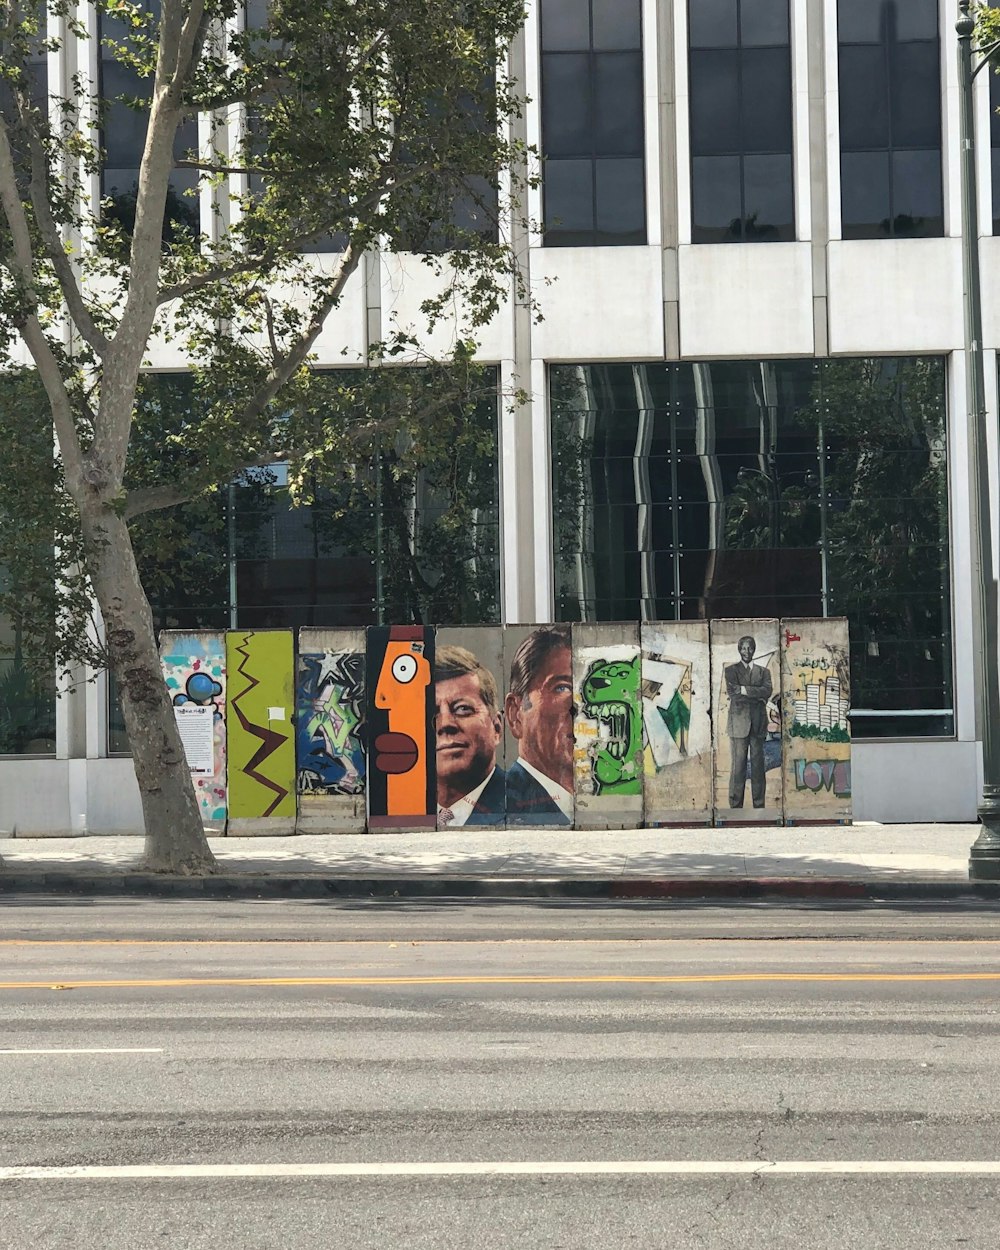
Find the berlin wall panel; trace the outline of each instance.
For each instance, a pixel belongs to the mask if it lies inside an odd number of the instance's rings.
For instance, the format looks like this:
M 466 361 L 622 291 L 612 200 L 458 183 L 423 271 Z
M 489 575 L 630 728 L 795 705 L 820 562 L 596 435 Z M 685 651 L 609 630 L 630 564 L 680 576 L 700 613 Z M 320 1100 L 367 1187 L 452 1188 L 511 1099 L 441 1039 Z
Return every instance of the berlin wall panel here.
M 643 731 L 640 692 L 641 656 L 637 623 L 576 624 L 573 629 L 573 661 L 575 717 L 574 738 L 575 824 L 580 828 L 632 828 L 643 822 Z
M 229 829 L 230 834 L 274 834 L 294 832 L 296 811 L 295 754 L 293 715 L 294 703 L 293 637 L 291 630 L 229 631 L 226 636 L 228 681 Z
M 646 825 L 711 824 L 713 808 L 713 761 L 711 699 L 712 691 L 708 621 L 644 622 L 641 627 L 642 667 L 640 691 L 645 734 L 644 796 Z
M 505 724 L 507 828 L 556 828 L 572 826 L 574 819 L 574 759 L 572 629 L 568 624 L 550 625 L 513 625 L 504 627 Z
M 506 782 L 504 734 L 503 630 L 498 626 L 473 626 L 465 627 L 440 627 L 436 630 L 434 670 L 436 795 L 438 829 L 472 826 L 504 828 L 506 817 Z
M 221 631 L 167 631 L 160 634 L 161 666 L 181 731 L 204 827 L 214 832 L 224 832 L 227 816 L 226 671 L 225 639 Z
M 367 628 L 366 653 L 368 764 L 368 825 L 370 830 L 403 830 L 436 827 L 437 817 L 434 741 L 433 667 L 435 644 L 434 628 L 423 626 L 374 626 Z
M 299 832 L 363 832 L 365 828 L 366 753 L 364 744 L 365 684 L 365 630 L 304 628 L 299 630 L 296 695 L 296 778 L 299 807 L 297 825 Z
M 850 822 L 852 814 L 851 783 L 851 749 L 848 715 L 850 704 L 849 642 L 847 621 L 842 618 L 785 619 L 781 623 L 781 641 L 785 820 L 790 823 L 813 823 Z
M 712 714 L 715 762 L 715 823 L 779 824 L 783 816 L 780 690 L 779 622 L 775 619 L 719 619 L 711 621 Z

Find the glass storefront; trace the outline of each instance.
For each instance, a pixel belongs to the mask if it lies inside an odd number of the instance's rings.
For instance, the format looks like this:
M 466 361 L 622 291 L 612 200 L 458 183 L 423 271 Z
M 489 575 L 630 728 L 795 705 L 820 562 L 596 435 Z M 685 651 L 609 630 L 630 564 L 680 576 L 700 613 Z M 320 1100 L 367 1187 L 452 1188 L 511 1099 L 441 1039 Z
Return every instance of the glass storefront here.
M 943 357 L 749 361 L 645 365 L 559 365 L 550 369 L 557 618 L 562 620 L 675 619 L 754 616 L 843 615 L 850 621 L 855 711 L 852 727 L 856 737 L 921 737 L 952 735 L 952 652 Z

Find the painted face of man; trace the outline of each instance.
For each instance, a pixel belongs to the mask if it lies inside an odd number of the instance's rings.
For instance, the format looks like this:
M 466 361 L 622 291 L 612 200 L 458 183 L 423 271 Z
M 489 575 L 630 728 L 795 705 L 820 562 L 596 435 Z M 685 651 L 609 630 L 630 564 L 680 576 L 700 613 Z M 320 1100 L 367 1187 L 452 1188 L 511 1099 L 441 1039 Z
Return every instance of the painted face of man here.
M 750 664 L 755 653 L 755 641 L 751 638 L 742 638 L 738 647 L 741 658 L 745 664 Z
M 519 742 L 519 753 L 525 761 L 569 790 L 573 788 L 572 654 L 569 647 L 557 647 L 549 650 L 532 676 L 528 689 L 521 699 L 509 694 L 507 701 L 507 716 L 512 734 Z
M 470 673 L 437 682 L 435 690 L 436 702 L 436 717 L 437 794 L 439 805 L 448 806 L 474 789 L 484 781 L 496 764 L 496 754 L 500 738 L 502 721 L 498 712 L 492 712 L 484 701 L 478 676 Z

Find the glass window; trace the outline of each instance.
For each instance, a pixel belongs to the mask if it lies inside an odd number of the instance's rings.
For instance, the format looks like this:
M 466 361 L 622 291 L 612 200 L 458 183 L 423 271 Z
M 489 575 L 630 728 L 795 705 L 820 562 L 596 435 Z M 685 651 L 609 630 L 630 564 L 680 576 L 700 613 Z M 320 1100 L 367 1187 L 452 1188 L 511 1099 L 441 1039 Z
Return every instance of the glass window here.
M 787 0 L 689 0 L 689 73 L 692 176 L 692 238 L 695 243 L 776 241 L 794 239 L 794 220 L 791 61 Z M 765 188 L 760 181 L 765 172 L 778 181 Z
M 1000 234 L 1000 75 L 990 70 L 989 74 L 990 88 L 990 131 L 992 188 L 992 231 L 994 235 Z
M 644 108 L 640 0 L 541 0 L 542 147 L 545 161 L 543 185 L 545 240 L 548 245 L 576 246 L 645 243 Z
M 937 0 L 838 0 L 842 215 L 843 238 L 937 236 L 943 233 L 941 146 L 940 53 Z
M 106 40 L 117 44 L 126 52 L 131 50 L 130 28 L 125 21 L 100 10 L 98 17 L 100 46 L 99 51 L 100 93 L 103 104 L 102 139 L 107 157 L 100 176 L 104 215 L 130 231 L 134 220 L 139 171 L 146 135 L 146 115 L 141 103 L 150 97 L 152 80 L 116 58 Z M 164 242 L 169 243 L 181 229 L 197 235 L 200 227 L 197 170 L 180 167 L 170 175 L 164 225 Z M 180 123 L 174 145 L 174 159 L 185 158 L 198 149 L 198 124 L 195 116 Z M 141 32 L 155 39 L 159 15 L 159 0 L 146 0 L 139 7 L 152 17 L 152 25 Z
M 151 603 L 156 629 L 183 628 L 358 626 L 389 619 L 461 624 L 486 623 L 499 620 L 499 556 L 498 411 L 492 374 L 483 385 L 484 398 L 468 408 L 456 406 L 438 414 L 450 450 L 420 463 L 400 459 L 393 443 L 383 447 L 378 455 L 355 465 L 340 483 L 318 486 L 312 505 L 292 506 L 285 465 L 252 472 L 208 499 L 138 518 L 132 528 L 141 577 Z M 149 417 L 147 436 L 180 432 L 198 396 L 190 375 L 146 374 L 138 402 Z
M 24 654 L 21 622 L 10 616 L 0 614 L 0 755 L 54 755 L 56 748 L 56 703 L 54 677 L 41 677 L 27 666 Z M 5 575 L 0 568 L 0 581 Z
M 850 622 L 857 737 L 947 735 L 953 733 L 949 545 L 943 360 L 935 357 L 637 365 L 561 365 L 550 368 L 557 615 L 562 620 L 684 619 L 732 616 L 844 615 Z

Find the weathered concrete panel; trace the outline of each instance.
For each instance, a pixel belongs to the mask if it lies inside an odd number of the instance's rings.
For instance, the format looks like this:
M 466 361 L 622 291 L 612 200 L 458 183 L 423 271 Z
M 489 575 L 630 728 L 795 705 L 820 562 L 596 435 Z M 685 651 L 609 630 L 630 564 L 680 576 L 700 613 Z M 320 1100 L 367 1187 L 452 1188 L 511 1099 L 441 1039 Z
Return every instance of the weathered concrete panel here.
M 574 765 L 577 828 L 632 828 L 643 821 L 642 768 L 643 725 L 640 692 L 641 658 L 637 623 L 576 624 L 573 631 L 574 702 L 576 707 Z
M 713 807 L 713 758 L 711 704 L 712 691 L 708 621 L 644 622 L 641 628 L 642 662 L 641 697 L 646 740 L 644 777 L 645 825 L 711 823 Z
M 574 824 L 574 769 L 572 628 L 567 624 L 555 625 L 517 625 L 504 627 L 504 649 L 507 782 L 507 827 L 564 827 Z
M 294 692 L 293 636 L 290 630 L 230 631 L 226 636 L 228 683 L 229 834 L 274 834 L 294 832 L 296 812 L 294 731 L 293 724 Z
M 435 644 L 434 629 L 426 626 L 375 626 L 367 628 L 366 651 L 367 712 L 369 746 L 368 763 L 368 824 L 370 829 L 401 830 L 436 827 L 436 797 L 432 678 Z
M 363 734 L 365 706 L 365 630 L 304 628 L 299 630 L 296 696 L 296 782 L 299 807 L 297 825 L 299 832 L 363 832 L 365 828 L 366 755 Z
M 193 781 L 204 827 L 218 833 L 225 829 L 227 812 L 226 655 L 225 639 L 222 631 L 183 631 L 166 630 L 161 632 L 159 645 L 162 671 L 174 706 L 190 705 L 213 708 L 213 772 L 211 776 L 196 775 Z
M 506 816 L 506 780 L 504 740 L 503 630 L 498 626 L 441 627 L 436 630 L 434 663 L 437 807 L 438 829 L 472 826 L 504 827 Z
M 715 756 L 715 823 L 780 823 L 783 814 L 781 752 L 779 622 L 775 619 L 720 619 L 711 621 L 712 714 Z
M 781 621 L 784 795 L 785 818 L 788 823 L 850 821 L 852 814 L 851 748 L 848 715 L 850 704 L 849 630 L 845 618 L 785 619 Z

